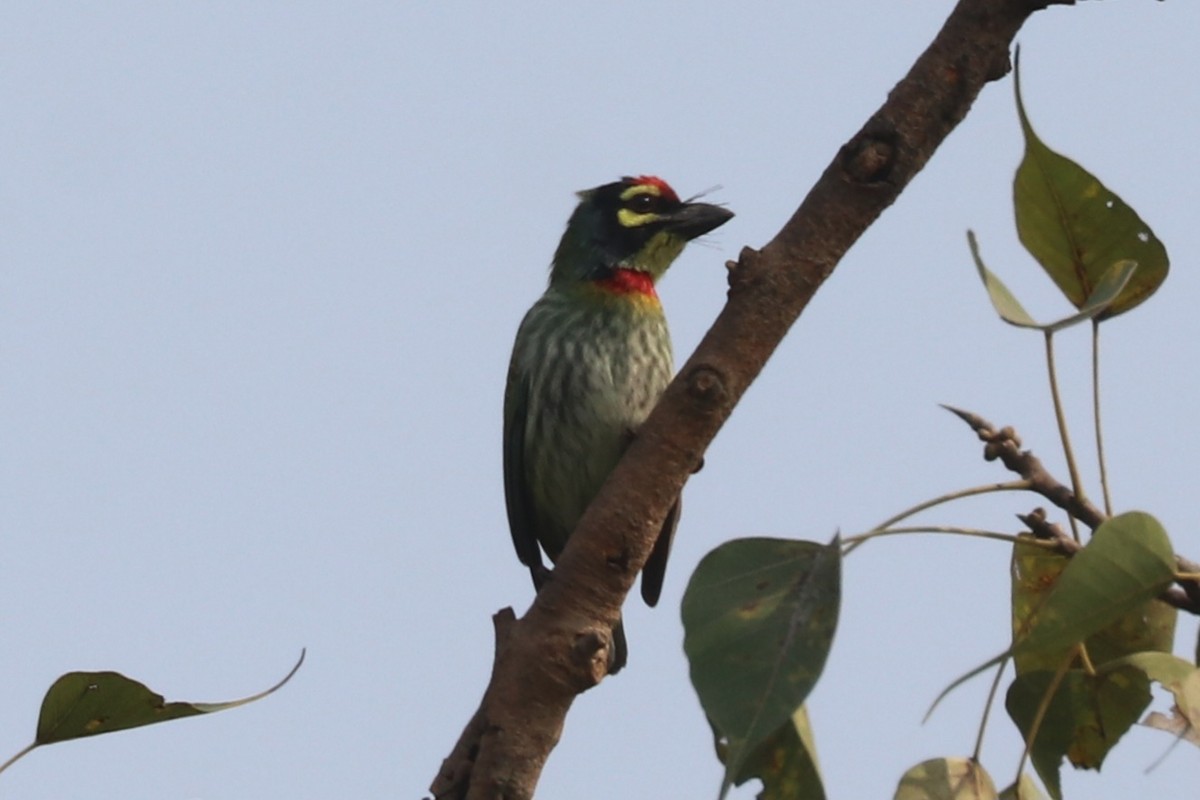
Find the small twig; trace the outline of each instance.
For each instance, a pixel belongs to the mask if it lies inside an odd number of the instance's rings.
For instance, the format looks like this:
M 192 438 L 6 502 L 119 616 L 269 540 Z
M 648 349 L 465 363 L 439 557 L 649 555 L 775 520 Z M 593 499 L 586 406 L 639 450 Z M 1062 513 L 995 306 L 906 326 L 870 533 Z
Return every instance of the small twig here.
M 1082 548 L 1081 544 L 1063 530 L 1061 526 L 1048 520 L 1045 509 L 1038 507 L 1028 514 L 1016 514 L 1017 518 L 1028 527 L 1030 532 L 1037 540 L 1052 544 L 1056 550 L 1067 556 L 1072 556 Z
M 1080 498 L 1051 475 L 1031 451 L 1020 449 L 1021 442 L 1017 433 L 1009 426 L 997 430 L 993 424 L 976 414 L 949 406 L 942 406 L 968 424 L 985 444 L 984 457 L 988 461 L 999 460 L 1011 471 L 1028 481 L 1029 488 L 1093 529 L 1109 518 L 1085 498 Z M 1200 582 L 1190 577 L 1200 572 L 1200 564 L 1176 555 L 1177 584 L 1159 595 L 1158 599 L 1176 608 L 1200 616 Z M 1036 508 L 1030 515 L 1017 515 L 1038 539 L 1051 540 L 1067 555 L 1073 555 L 1081 546 L 1057 526 L 1047 521 L 1045 511 Z
M 480 743 L 488 726 L 487 699 L 486 695 L 467 724 L 450 754 L 443 762 L 430 788 L 436 800 L 460 799 L 466 796 Z M 495 647 L 493 669 L 495 671 L 516 619 L 512 608 L 503 608 L 493 616 L 495 635 Z
M 953 413 L 969 425 L 985 444 L 984 457 L 987 461 L 999 460 L 1011 471 L 1029 482 L 1031 491 L 1038 493 L 1073 517 L 1094 529 L 1107 519 L 1106 515 L 1085 498 L 1077 495 L 1052 476 L 1032 452 L 1020 449 L 1021 440 L 1011 426 L 997 430 L 990 422 L 975 414 L 943 404 L 945 409 Z

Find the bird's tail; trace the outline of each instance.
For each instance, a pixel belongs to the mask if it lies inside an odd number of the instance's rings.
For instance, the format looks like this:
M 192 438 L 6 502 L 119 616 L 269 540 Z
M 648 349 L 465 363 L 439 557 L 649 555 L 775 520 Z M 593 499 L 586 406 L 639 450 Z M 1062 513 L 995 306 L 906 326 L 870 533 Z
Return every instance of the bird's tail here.
M 613 645 L 612 659 L 609 668 L 609 675 L 615 675 L 627 664 L 628 654 L 628 648 L 627 641 L 624 630 L 623 618 L 621 618 L 613 629 L 612 635 Z

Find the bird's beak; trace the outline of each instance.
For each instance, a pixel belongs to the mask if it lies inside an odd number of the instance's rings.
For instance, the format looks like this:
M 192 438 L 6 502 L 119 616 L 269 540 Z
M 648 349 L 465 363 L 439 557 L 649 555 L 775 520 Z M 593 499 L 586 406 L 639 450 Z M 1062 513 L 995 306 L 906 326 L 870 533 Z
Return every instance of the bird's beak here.
M 676 212 L 671 215 L 666 225 L 666 229 L 689 241 L 707 233 L 722 225 L 735 215 L 726 208 L 706 203 L 694 202 L 686 204 Z

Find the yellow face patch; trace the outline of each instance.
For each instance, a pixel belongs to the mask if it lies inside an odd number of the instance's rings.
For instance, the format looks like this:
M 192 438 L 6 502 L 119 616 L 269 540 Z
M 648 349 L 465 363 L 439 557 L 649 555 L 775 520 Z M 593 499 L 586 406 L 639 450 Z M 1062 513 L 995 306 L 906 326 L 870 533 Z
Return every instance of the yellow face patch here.
M 659 214 L 652 212 L 639 212 L 623 207 L 618 210 L 617 217 L 619 224 L 627 228 L 634 228 L 661 219 Z M 630 187 L 623 191 L 619 196 L 620 201 L 625 204 L 639 196 L 661 197 L 661 190 L 656 184 L 639 184 Z
M 617 213 L 617 217 L 619 224 L 626 228 L 631 228 L 636 227 L 650 223 L 660 219 L 660 215 L 652 212 L 641 213 L 635 212 L 627 208 L 620 208 Z
M 668 231 L 661 231 L 653 236 L 634 257 L 629 266 L 648 272 L 657 280 L 663 275 L 671 264 L 680 254 L 687 243 L 685 239 Z

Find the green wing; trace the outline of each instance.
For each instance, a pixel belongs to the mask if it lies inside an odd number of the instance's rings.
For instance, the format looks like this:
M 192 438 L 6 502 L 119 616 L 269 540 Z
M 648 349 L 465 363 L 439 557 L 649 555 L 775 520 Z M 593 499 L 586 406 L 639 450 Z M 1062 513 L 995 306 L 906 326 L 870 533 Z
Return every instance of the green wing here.
M 510 366 L 505 395 L 504 411 L 503 466 L 507 512 L 511 535 L 516 552 L 521 563 L 530 568 L 540 568 L 544 567 L 538 542 L 533 529 L 533 517 L 532 504 L 525 465 L 525 442 L 528 405 L 529 377 L 518 375 L 515 358 Z

